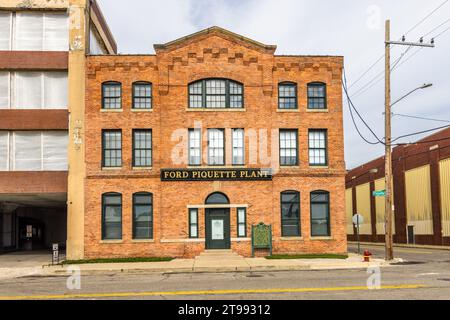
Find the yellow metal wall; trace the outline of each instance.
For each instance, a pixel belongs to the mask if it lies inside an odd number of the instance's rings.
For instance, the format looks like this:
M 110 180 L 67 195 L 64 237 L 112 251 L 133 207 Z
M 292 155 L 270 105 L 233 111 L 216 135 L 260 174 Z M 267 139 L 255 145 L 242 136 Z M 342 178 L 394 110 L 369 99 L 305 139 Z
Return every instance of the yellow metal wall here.
M 353 201 L 352 194 L 352 188 L 348 189 L 346 189 L 345 194 L 346 215 L 347 227 L 347 234 L 352 235 L 353 233 L 353 225 L 352 221 L 353 211 L 353 204 L 352 199 Z
M 385 233 L 385 197 L 375 197 L 376 222 L 376 226 L 377 234 L 380 235 L 384 235 Z M 383 178 L 375 181 L 374 184 L 375 191 L 378 191 L 385 190 L 385 179 Z M 395 235 L 395 219 L 394 217 L 392 222 L 393 228 L 393 232 Z
M 407 225 L 414 225 L 414 233 L 420 235 L 428 235 L 433 234 L 432 212 L 431 195 L 430 172 L 430 166 L 428 165 L 417 168 L 405 172 L 406 205 L 407 215 Z
M 371 227 L 371 221 L 370 192 L 370 183 L 365 183 L 367 184 L 360 185 L 356 187 L 356 195 L 357 209 L 357 213 L 361 214 L 364 218 L 364 223 L 360 227 L 360 234 L 368 235 L 372 234 Z
M 440 174 L 441 206 L 441 212 L 442 222 L 443 236 L 450 237 L 450 158 L 440 161 Z

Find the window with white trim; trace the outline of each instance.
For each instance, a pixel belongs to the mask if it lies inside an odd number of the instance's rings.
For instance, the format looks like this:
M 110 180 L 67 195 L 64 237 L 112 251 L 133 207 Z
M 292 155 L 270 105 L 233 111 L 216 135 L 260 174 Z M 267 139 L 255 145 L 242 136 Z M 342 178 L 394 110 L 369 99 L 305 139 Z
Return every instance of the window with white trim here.
M 225 165 L 225 150 L 224 129 L 208 129 L 208 165 Z
M 199 237 L 198 230 L 198 209 L 196 208 L 192 208 L 190 209 L 189 210 L 189 237 L 192 238 L 197 238 Z
M 298 132 L 297 130 L 288 130 L 282 129 L 279 131 L 280 141 L 280 166 L 294 166 L 298 165 L 298 144 L 297 140 Z
M 311 166 L 326 166 L 328 162 L 327 157 L 327 130 L 315 129 L 311 129 L 309 132 L 309 162 Z
M 68 85 L 67 72 L 31 72 L 27 71 L 15 72 L 0 72 L 0 109 L 67 109 L 68 103 Z
M 245 237 L 247 236 L 246 227 L 247 218 L 246 217 L 246 208 L 237 208 L 237 236 L 240 237 Z
M 201 130 L 199 129 L 189 129 L 188 134 L 188 161 L 189 165 L 194 166 L 202 165 L 201 164 Z
M 67 160 L 68 135 L 67 131 L 4 131 L 0 133 L 0 171 L 66 171 L 68 167 Z
M 245 162 L 244 157 L 244 129 L 233 129 L 232 132 L 232 164 L 235 165 L 244 165 Z

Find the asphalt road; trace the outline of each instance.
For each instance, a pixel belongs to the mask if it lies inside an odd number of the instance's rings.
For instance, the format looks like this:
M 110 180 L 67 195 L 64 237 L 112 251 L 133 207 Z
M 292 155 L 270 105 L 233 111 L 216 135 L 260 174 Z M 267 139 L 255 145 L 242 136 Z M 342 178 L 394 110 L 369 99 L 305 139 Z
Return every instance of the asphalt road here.
M 381 289 L 368 290 L 367 281 L 371 275 L 365 270 L 344 270 L 238 273 L 212 274 L 208 273 L 182 274 L 133 274 L 115 273 L 87 276 L 81 275 L 81 290 L 67 290 L 67 276 L 49 277 L 26 277 L 0 281 L 0 298 L 9 299 L 190 299 L 198 300 L 213 299 L 235 300 L 248 299 L 268 300 L 275 299 L 395 299 L 450 299 L 450 251 L 439 250 L 396 248 L 396 256 L 407 260 L 404 264 L 381 269 Z M 376 257 L 383 257 L 384 253 L 383 247 L 364 246 L 363 249 L 369 248 Z M 354 252 L 357 248 L 351 244 L 350 251 Z

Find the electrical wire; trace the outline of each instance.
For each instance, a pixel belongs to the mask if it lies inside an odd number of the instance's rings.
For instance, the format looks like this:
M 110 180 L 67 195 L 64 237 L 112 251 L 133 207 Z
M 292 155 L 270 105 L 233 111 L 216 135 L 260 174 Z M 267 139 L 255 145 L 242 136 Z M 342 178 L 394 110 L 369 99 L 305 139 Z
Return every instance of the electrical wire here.
M 437 11 L 446 4 L 449 0 L 446 0 L 442 3 L 436 8 L 432 11 L 415 25 L 404 34 L 405 36 L 409 34 L 410 32 L 414 30 L 426 20 Z
M 416 119 L 423 120 L 433 121 L 440 122 L 450 123 L 450 120 L 446 120 L 430 118 L 423 117 L 417 116 L 408 115 L 404 114 L 392 113 L 393 116 L 398 116 L 403 117 Z
M 408 134 L 397 137 L 396 138 L 391 140 L 391 142 L 393 142 L 398 141 L 398 140 L 403 138 L 408 137 L 425 133 L 436 131 L 442 129 L 444 129 L 450 127 L 450 125 L 447 125 L 443 126 L 426 130 L 421 131 Z
M 434 28 L 429 32 L 423 35 L 423 38 L 427 37 L 429 35 L 438 29 L 442 26 L 449 22 L 450 20 L 450 19 L 447 19 L 447 20 L 440 24 L 436 27 Z

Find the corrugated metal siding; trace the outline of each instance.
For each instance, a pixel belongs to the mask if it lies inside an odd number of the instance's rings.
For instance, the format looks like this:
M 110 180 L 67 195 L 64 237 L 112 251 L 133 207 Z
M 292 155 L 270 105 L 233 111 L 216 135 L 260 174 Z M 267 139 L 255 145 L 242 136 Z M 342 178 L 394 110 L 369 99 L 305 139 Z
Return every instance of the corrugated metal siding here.
M 360 234 L 370 235 L 372 234 L 371 225 L 371 217 L 370 194 L 370 183 L 365 183 L 367 184 L 360 185 L 356 187 L 356 195 L 357 209 L 357 213 L 361 214 L 364 218 L 364 223 L 360 227 Z
M 353 201 L 352 194 L 352 188 L 348 189 L 346 189 L 345 194 L 346 215 L 347 225 L 347 234 L 352 235 L 353 235 L 353 225 L 352 221 L 353 211 L 353 204 L 352 199 Z
M 428 235 L 433 234 L 432 209 L 431 198 L 430 169 L 430 165 L 420 167 L 405 172 L 406 209 L 407 211 L 407 224 L 414 227 L 414 233 L 418 235 Z
M 385 197 L 375 197 L 376 220 L 376 226 L 377 234 L 382 235 L 386 234 L 385 233 Z M 383 178 L 375 181 L 374 184 L 375 190 L 378 191 L 385 190 L 385 179 Z M 392 223 L 393 227 L 393 232 L 395 235 L 395 218 L 394 218 Z
M 441 214 L 442 220 L 443 236 L 450 237 L 450 158 L 440 161 L 440 179 L 441 201 Z

